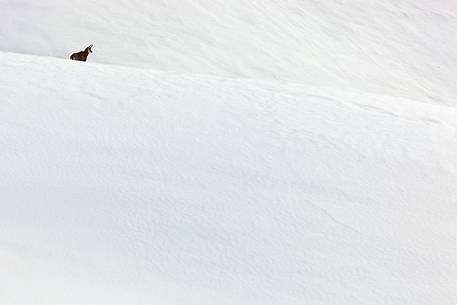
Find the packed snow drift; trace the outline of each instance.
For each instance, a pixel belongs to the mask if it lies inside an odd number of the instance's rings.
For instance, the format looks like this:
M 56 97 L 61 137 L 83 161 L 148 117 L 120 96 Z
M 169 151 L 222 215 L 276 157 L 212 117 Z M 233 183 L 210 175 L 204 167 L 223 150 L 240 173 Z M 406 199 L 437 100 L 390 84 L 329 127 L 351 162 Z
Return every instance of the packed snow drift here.
M 451 0 L 430 5 L 429 1 L 327 1 L 324 5 L 313 1 L 76 1 L 71 4 L 58 1 L 0 0 L 0 304 L 193 305 L 295 305 L 312 304 L 447 305 L 457 303 L 457 124 L 456 93 L 453 76 L 456 70 L 456 6 Z M 94 51 L 86 62 L 69 61 L 69 55 L 93 43 Z

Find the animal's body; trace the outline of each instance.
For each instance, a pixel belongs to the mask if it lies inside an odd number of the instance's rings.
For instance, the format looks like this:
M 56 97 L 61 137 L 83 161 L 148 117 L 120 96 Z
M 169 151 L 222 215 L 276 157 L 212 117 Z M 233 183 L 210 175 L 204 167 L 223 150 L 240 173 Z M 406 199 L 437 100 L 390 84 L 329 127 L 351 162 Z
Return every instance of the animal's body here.
M 84 62 L 86 61 L 89 54 L 90 53 L 92 53 L 92 46 L 94 45 L 89 45 L 84 51 L 76 52 L 78 53 L 73 53 L 70 57 L 71 60 L 84 61 Z

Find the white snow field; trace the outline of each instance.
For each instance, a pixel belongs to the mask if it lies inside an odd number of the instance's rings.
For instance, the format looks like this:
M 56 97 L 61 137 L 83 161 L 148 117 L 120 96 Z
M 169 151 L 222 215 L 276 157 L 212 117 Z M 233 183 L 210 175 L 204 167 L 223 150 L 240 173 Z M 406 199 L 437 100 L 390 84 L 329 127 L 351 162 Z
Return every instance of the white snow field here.
M 0 0 L 0 305 L 357 305 L 457 305 L 457 5 L 453 0 L 429 1 L 328 1 L 218 0 L 180 1 Z M 93 42 L 94 52 L 86 63 L 70 61 L 67 56 Z
M 457 165 L 456 110 L 447 106 L 424 104 L 368 94 L 326 93 L 305 86 L 160 73 L 144 70 L 0 53 L 0 88 L 2 95 L 0 114 L 1 163 L 0 182 L 0 304 L 393 304 L 454 304 L 457 299 Z
M 71 2 L 58 0 L 0 0 L 0 50 L 65 58 L 93 42 L 95 48 L 92 61 L 182 72 L 206 73 L 233 77 L 266 78 L 382 94 L 455 105 L 457 93 L 456 78 L 457 56 L 457 1 L 450 0 L 233 0 L 75 0 Z

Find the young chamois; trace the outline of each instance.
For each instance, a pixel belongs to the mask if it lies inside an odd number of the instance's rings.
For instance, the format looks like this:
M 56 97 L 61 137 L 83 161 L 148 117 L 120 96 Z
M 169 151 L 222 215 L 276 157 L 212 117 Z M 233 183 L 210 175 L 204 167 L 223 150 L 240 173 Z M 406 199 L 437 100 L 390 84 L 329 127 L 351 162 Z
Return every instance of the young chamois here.
M 92 45 L 93 47 L 92 43 L 91 45 L 87 47 L 84 51 L 76 52 L 78 53 L 73 53 L 70 57 L 71 60 L 84 61 L 84 62 L 86 61 L 89 54 L 90 53 L 92 53 Z

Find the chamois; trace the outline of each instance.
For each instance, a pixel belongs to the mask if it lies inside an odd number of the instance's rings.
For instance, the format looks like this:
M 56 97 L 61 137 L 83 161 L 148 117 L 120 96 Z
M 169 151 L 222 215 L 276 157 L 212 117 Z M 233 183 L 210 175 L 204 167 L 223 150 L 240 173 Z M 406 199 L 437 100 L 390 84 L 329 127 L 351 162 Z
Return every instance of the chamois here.
M 89 54 L 90 53 L 92 53 L 92 45 L 93 47 L 92 43 L 91 45 L 87 47 L 84 51 L 76 52 L 78 53 L 73 53 L 70 57 L 71 60 L 84 61 L 84 62 L 86 61 Z

